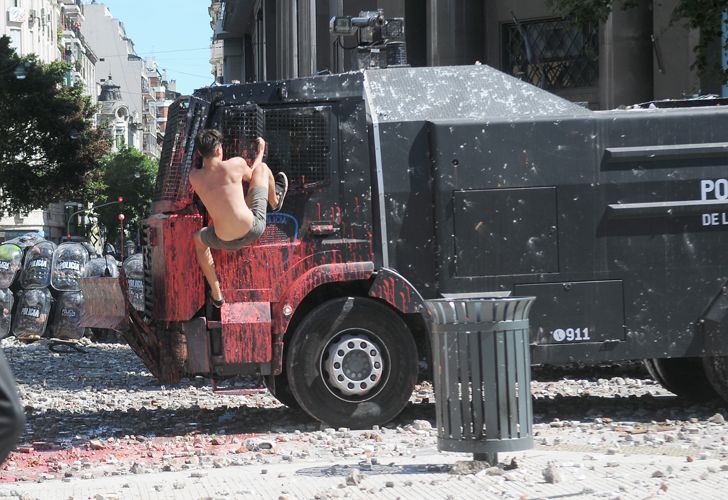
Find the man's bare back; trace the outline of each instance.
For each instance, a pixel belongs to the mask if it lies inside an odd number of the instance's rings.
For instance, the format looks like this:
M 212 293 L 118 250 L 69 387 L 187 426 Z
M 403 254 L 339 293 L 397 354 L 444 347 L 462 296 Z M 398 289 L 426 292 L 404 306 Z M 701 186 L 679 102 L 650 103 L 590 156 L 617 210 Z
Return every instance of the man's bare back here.
M 203 168 L 190 172 L 190 183 L 202 201 L 214 222 L 216 236 L 223 240 L 230 241 L 243 237 L 250 229 L 253 222 L 253 215 L 246 203 L 243 190 L 243 182 L 249 182 L 253 170 L 242 157 L 235 157 L 224 161 L 218 156 L 203 159 Z M 257 156 L 252 168 L 261 162 L 265 146 L 263 139 L 259 139 Z

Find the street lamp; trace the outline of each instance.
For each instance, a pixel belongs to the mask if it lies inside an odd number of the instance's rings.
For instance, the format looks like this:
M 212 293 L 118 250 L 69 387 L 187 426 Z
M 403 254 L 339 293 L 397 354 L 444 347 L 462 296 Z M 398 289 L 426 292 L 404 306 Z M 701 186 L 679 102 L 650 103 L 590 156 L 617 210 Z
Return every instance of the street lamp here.
M 83 213 L 114 204 L 119 204 L 123 203 L 123 197 L 118 197 L 117 200 L 98 205 L 89 208 L 76 211 L 69 215 L 67 222 L 67 238 L 71 239 L 70 230 L 70 223 L 73 217 L 81 213 Z
M 123 213 L 119 213 L 118 216 L 119 223 L 120 229 L 120 251 L 119 249 L 120 255 L 120 259 L 123 263 L 124 257 L 124 222 L 125 216 Z

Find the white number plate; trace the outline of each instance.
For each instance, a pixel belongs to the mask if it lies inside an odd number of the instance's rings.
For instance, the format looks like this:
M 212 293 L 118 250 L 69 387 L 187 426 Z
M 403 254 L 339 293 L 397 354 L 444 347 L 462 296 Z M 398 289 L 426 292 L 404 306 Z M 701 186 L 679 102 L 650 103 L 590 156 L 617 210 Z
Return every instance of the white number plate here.
M 567 328 L 565 329 L 556 329 L 551 332 L 552 337 L 555 341 L 560 343 L 565 342 L 578 342 L 591 341 L 589 328 Z

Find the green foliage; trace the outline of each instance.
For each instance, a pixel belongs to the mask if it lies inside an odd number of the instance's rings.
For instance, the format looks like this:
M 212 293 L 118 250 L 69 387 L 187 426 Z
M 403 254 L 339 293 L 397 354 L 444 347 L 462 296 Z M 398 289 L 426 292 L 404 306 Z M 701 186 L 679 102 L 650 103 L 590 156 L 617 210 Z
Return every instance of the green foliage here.
M 15 213 L 45 207 L 48 203 L 76 198 L 81 199 L 87 195 L 89 182 L 98 170 L 99 160 L 108 150 L 108 141 L 103 138 L 102 132 L 93 127 L 94 109 L 88 97 L 84 96 L 82 86 L 64 87 L 62 83 L 69 66 L 59 62 L 43 64 L 33 56 L 19 57 L 9 45 L 10 39 L 4 36 L 0 38 L 0 141 L 0 211 Z M 18 79 L 15 71 L 19 68 L 25 72 L 24 78 Z
M 606 21 L 613 7 L 613 0 L 546 0 L 546 4 L 558 15 L 564 18 L 571 20 L 577 24 L 598 23 Z
M 722 16 L 728 8 L 728 0 L 680 0 L 672 13 L 672 23 L 679 23 L 700 31 L 700 40 L 694 49 L 696 60 L 693 66 L 701 74 L 716 71 L 722 73 L 723 81 L 728 81 L 728 72 L 709 62 L 708 47 L 716 39 L 720 40 Z M 625 10 L 639 5 L 639 0 L 625 0 L 621 1 L 607 0 L 546 0 L 548 6 L 553 10 L 555 14 L 578 23 L 590 21 L 605 22 L 615 5 L 620 5 Z M 728 50 L 728 46 L 724 46 L 723 50 Z
M 150 212 L 155 182 L 159 164 L 134 148 L 125 148 L 104 158 L 101 178 L 94 185 L 97 193 L 93 201 L 94 206 L 116 200 L 121 195 L 124 199 L 122 210 L 125 216 L 124 225 L 129 236 L 134 237 L 140 223 Z M 119 224 L 118 219 L 119 207 L 115 205 L 98 209 L 99 221 L 107 227 L 109 241 L 115 240 L 119 232 Z
M 696 57 L 694 65 L 698 72 L 702 74 L 715 71 L 720 73 L 724 82 L 728 82 L 728 71 L 710 63 L 707 49 L 710 43 L 716 39 L 720 40 L 722 29 L 722 15 L 728 8 L 728 0 L 681 0 L 674 10 L 672 16 L 673 22 L 683 22 L 690 28 L 700 30 L 700 40 L 694 49 Z M 728 50 L 727 44 L 722 50 Z

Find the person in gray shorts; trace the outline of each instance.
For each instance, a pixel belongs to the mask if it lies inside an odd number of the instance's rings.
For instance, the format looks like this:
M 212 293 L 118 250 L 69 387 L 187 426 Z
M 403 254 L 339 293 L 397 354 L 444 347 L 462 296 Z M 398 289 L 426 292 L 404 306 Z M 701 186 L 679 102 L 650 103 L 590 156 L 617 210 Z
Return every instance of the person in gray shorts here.
M 254 216 L 250 230 L 241 238 L 229 241 L 221 240 L 215 233 L 214 226 L 203 228 L 200 233 L 201 240 L 210 248 L 231 251 L 237 250 L 245 246 L 253 243 L 264 233 L 266 226 L 268 195 L 266 188 L 261 186 L 256 186 L 249 189 L 246 199 L 247 204 Z
M 189 181 L 215 224 L 194 233 L 195 248 L 199 265 L 210 286 L 213 305 L 221 308 L 224 302 L 210 249 L 237 250 L 256 241 L 265 231 L 267 206 L 271 206 L 275 212 L 281 209 L 288 187 L 286 173 L 280 172 L 274 176 L 263 160 L 266 142 L 261 138 L 257 138 L 257 150 L 255 159 L 251 162 L 239 156 L 223 160 L 222 135 L 217 129 L 205 129 L 196 137 L 196 147 L 202 157 L 202 168 L 194 170 L 189 175 Z M 247 195 L 244 195 L 243 184 L 248 184 Z

